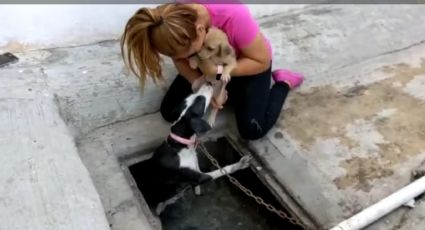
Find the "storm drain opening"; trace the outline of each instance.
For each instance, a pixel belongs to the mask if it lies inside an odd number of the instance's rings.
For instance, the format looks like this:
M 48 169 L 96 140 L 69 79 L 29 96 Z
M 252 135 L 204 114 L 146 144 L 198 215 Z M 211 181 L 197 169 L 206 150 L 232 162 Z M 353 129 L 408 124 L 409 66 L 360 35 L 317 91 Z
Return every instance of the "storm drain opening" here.
M 218 179 L 201 185 L 202 195 L 195 195 L 192 189 L 186 190 L 183 196 L 175 203 L 170 205 L 163 211 L 159 217 L 163 230 L 280 230 L 284 229 L 291 230 L 297 230 L 302 228 L 283 219 L 271 212 L 251 198 L 230 182 L 227 177 L 222 177 Z M 240 183 L 250 190 L 256 195 L 261 197 L 266 202 L 281 210 L 285 211 L 284 207 L 280 204 L 278 200 L 258 176 L 250 167 L 232 174 Z M 227 139 L 224 137 L 217 140 L 204 143 L 210 154 L 215 157 L 222 167 L 223 166 L 237 162 L 241 157 L 240 153 L 234 149 Z M 149 173 L 148 161 L 141 161 L 128 166 L 129 172 L 133 179 L 139 192 L 145 202 L 149 207 L 149 194 L 146 194 L 143 184 L 147 177 L 153 176 Z M 201 170 L 205 172 L 212 171 L 216 169 L 202 153 L 198 150 Z M 154 206 L 149 208 L 153 210 Z M 291 215 L 286 212 L 289 217 Z

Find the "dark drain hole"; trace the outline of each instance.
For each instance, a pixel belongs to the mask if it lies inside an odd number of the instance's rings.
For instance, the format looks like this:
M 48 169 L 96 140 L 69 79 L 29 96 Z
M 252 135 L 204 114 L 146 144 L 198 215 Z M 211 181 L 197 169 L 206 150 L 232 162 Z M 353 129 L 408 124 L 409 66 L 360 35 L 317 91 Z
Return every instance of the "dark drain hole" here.
M 161 222 L 164 230 L 284 230 L 293 230 L 301 228 L 292 224 L 288 221 L 282 219 L 262 206 L 258 205 L 254 200 L 248 197 L 236 187 L 228 181 L 226 176 L 201 186 L 202 192 L 202 196 L 196 196 L 192 190 L 187 190 L 183 198 L 168 207 L 160 216 Z M 231 174 L 255 194 L 260 196 L 267 202 L 284 211 L 284 209 L 264 184 L 260 181 L 255 173 L 250 168 Z M 219 161 L 221 165 L 225 165 L 235 162 L 241 158 L 239 154 L 235 149 L 234 150 L 224 137 L 215 142 L 209 142 L 205 144 L 211 154 Z M 153 194 L 148 194 L 150 189 L 144 189 L 143 182 L 149 177 L 154 176 L 149 173 L 149 168 L 148 161 L 143 161 L 129 167 L 130 172 L 137 184 L 137 186 L 149 205 L 150 203 L 149 198 Z M 207 159 L 200 154 L 200 166 L 203 171 L 209 171 L 214 170 L 214 166 L 210 165 Z

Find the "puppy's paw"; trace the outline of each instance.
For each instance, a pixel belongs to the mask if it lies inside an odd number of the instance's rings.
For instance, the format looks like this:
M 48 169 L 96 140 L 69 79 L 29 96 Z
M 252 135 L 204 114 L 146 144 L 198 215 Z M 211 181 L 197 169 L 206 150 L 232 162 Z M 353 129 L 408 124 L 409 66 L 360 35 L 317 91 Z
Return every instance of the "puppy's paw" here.
M 221 79 L 222 82 L 227 83 L 229 82 L 231 78 L 230 74 L 222 74 Z
M 244 169 L 250 166 L 250 163 L 252 159 L 252 156 L 246 155 L 247 156 L 243 156 L 239 161 L 240 165 L 240 169 Z

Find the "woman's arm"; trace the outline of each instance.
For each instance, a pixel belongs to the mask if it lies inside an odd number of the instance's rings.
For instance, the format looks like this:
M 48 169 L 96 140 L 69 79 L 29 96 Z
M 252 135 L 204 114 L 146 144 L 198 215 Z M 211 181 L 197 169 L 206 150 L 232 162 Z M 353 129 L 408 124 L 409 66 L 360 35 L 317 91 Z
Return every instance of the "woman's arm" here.
M 237 65 L 235 69 L 231 73 L 231 77 L 245 76 L 258 74 L 265 71 L 269 68 L 271 62 L 267 47 L 266 48 L 266 43 L 261 33 L 258 32 L 253 42 L 241 50 L 240 56 L 237 61 Z
M 192 84 L 192 83 L 202 75 L 198 70 L 192 69 L 189 65 L 189 64 L 188 60 L 184 59 L 173 59 L 173 62 L 176 68 L 180 75 L 181 75 Z

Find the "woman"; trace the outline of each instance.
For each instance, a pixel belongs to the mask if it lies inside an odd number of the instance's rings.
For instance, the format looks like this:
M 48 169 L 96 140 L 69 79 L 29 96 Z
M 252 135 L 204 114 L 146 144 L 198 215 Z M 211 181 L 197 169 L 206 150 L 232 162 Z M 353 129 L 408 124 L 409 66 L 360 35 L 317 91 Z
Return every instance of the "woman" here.
M 206 32 L 211 25 L 221 29 L 228 35 L 230 44 L 235 48 L 238 60 L 237 66 L 231 73 L 232 78 L 227 88 L 229 102 L 235 106 L 235 113 L 237 125 L 240 135 L 247 140 L 253 140 L 261 138 L 272 128 L 279 116 L 284 102 L 290 89 L 294 89 L 302 83 L 303 79 L 302 75 L 285 70 L 271 71 L 272 57 L 272 50 L 269 41 L 263 36 L 257 23 L 253 18 L 246 6 L 242 4 L 206 4 L 201 1 L 194 3 L 172 3 L 159 6 L 155 8 L 141 8 L 129 19 L 124 32 L 121 45 L 123 55 L 130 68 L 139 78 L 143 86 L 148 75 L 156 82 L 163 80 L 161 73 L 161 54 L 170 57 L 179 73 L 171 85 L 161 104 L 161 114 L 166 121 L 173 122 L 179 117 L 171 111 L 192 92 L 192 84 L 203 74 L 217 74 L 217 68 L 210 68 L 200 67 L 200 71 L 191 69 L 187 58 L 199 51 L 202 45 Z M 223 107 L 212 100 L 212 106 L 219 108 Z M 271 80 L 272 76 L 275 83 L 270 89 Z

